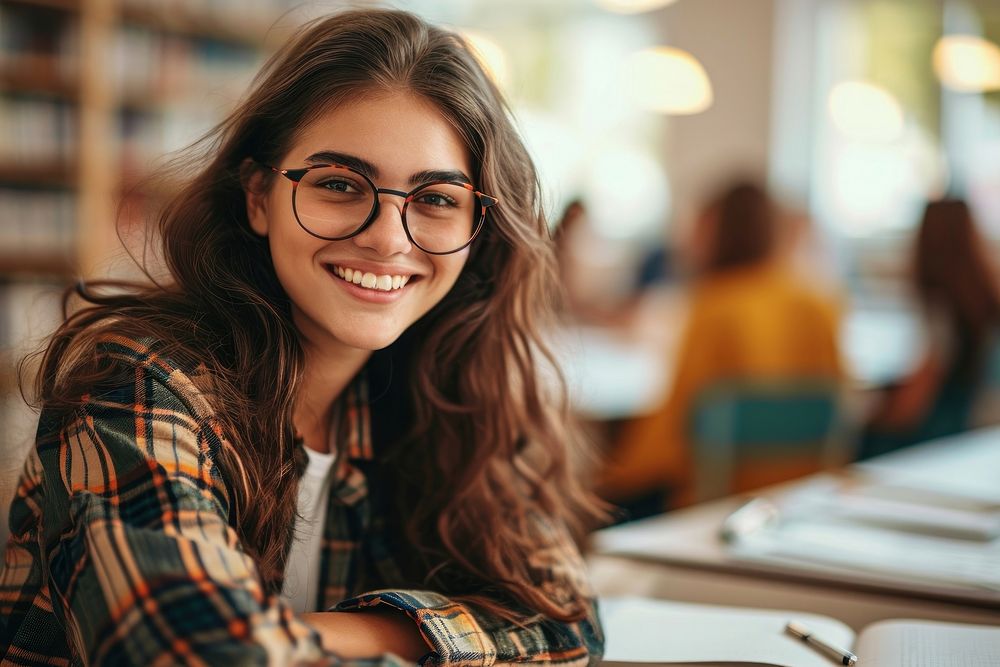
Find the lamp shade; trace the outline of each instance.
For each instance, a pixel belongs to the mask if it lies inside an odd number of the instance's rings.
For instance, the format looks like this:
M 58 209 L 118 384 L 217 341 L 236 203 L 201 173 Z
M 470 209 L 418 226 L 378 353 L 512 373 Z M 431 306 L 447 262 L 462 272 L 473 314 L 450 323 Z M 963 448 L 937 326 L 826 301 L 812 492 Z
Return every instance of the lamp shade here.
M 972 35 L 947 35 L 940 38 L 934 48 L 932 57 L 934 70 L 943 86 L 962 92 L 986 92 L 1000 89 L 1000 46 L 983 38 Z
M 633 14 L 656 10 L 676 2 L 676 0 L 594 0 L 597 6 L 608 11 L 621 14 Z
M 828 110 L 834 126 L 843 136 L 855 140 L 882 143 L 887 143 L 899 138 L 904 128 L 904 117 L 901 105 L 891 93 L 883 88 L 871 83 L 860 81 L 842 81 L 831 89 L 828 99 Z
M 682 115 L 699 113 L 709 108 L 713 102 L 712 87 L 705 69 L 693 55 L 680 49 L 661 46 L 640 51 L 633 54 L 629 61 L 629 84 L 632 98 L 641 108 L 661 113 Z

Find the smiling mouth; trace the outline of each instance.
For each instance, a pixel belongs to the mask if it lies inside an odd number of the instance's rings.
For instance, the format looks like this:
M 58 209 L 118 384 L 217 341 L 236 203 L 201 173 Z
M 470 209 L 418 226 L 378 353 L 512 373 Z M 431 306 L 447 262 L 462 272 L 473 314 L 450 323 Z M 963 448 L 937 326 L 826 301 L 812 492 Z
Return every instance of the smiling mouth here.
M 371 272 L 364 272 L 347 267 L 336 265 L 327 265 L 327 269 L 336 276 L 346 281 L 367 289 L 378 291 L 391 291 L 400 289 L 406 285 L 412 276 L 392 275 L 386 274 L 378 275 Z

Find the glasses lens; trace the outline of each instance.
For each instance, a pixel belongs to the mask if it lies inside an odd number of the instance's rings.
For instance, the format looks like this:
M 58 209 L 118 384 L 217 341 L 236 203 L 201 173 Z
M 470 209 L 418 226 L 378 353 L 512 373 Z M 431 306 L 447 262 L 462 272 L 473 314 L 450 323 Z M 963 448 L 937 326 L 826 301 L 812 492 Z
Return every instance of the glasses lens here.
M 446 183 L 430 183 L 414 193 L 406 209 L 406 223 L 413 241 L 423 249 L 431 252 L 444 253 L 456 250 L 467 244 L 472 237 L 479 222 L 480 216 L 475 194 L 462 186 Z
M 375 206 L 375 194 L 369 182 L 359 174 L 348 169 L 337 167 L 325 167 L 308 171 L 298 184 L 295 195 L 295 209 L 299 222 L 309 231 L 318 236 L 330 239 L 336 239 L 350 235 L 364 224 Z

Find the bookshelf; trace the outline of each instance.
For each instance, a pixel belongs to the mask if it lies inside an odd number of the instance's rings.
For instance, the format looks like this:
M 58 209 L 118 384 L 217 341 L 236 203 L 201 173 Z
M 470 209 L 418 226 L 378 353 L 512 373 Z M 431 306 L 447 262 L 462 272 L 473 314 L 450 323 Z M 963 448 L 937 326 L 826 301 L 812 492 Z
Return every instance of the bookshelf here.
M 295 2 L 287 0 L 1 0 L 0 5 L 0 279 L 10 273 L 52 275 L 96 277 L 104 274 L 110 248 L 116 247 L 115 222 L 119 197 L 145 174 L 158 157 L 186 145 L 212 126 L 244 91 L 268 47 L 283 36 L 273 26 Z M 34 211 L 33 237 L 26 238 L 12 211 Z M 46 198 L 53 200 L 43 213 Z
M 111 261 L 120 254 L 116 228 L 121 202 L 164 155 L 184 147 L 216 124 L 242 95 L 268 51 L 287 36 L 288 11 L 299 4 L 294 0 L 0 0 L 0 424 L 0 545 L 6 538 L 6 514 L 14 483 L 33 432 L 35 415 L 20 398 L 15 369 L 18 360 L 36 347 L 60 320 L 59 295 L 75 279 L 125 275 Z M 130 225 L 143 216 L 143 201 L 170 193 L 145 189 L 128 208 Z

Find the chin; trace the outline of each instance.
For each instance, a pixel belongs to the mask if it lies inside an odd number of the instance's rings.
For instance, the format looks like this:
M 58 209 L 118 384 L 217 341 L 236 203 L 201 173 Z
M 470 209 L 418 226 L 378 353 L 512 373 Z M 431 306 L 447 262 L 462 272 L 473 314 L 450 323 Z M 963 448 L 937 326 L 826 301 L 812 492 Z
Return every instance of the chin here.
M 399 337 L 398 333 L 387 335 L 370 336 L 372 335 L 358 335 L 356 331 L 349 335 L 336 335 L 335 337 L 343 344 L 351 348 L 373 351 L 384 349 L 396 341 Z

